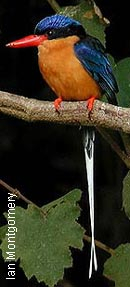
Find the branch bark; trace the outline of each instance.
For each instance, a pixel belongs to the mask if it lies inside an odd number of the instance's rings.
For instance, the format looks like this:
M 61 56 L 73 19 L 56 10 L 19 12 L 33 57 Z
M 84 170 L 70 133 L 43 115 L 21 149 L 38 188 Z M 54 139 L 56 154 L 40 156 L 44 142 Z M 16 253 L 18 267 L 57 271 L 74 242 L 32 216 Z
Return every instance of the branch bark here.
M 40 101 L 35 99 L 31 99 L 21 96 L 1 91 L 0 92 L 0 112 L 29 122 L 39 121 L 43 121 L 54 122 L 60 124 L 76 125 L 91 126 L 95 126 L 108 128 L 121 131 L 126 133 L 130 133 L 130 108 L 126 108 L 118 107 L 96 100 L 95 101 L 93 110 L 90 115 L 87 110 L 86 106 L 86 102 L 82 101 L 78 102 L 62 102 L 59 113 L 56 112 L 54 107 L 53 102 L 45 101 Z

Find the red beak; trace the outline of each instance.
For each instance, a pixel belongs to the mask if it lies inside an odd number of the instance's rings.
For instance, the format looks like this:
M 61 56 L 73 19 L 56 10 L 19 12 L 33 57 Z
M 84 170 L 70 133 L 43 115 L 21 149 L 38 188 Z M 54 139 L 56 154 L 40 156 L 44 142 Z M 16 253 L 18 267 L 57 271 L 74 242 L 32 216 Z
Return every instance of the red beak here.
M 38 46 L 45 40 L 47 40 L 47 36 L 45 35 L 30 35 L 28 36 L 27 36 L 18 40 L 11 42 L 7 44 L 6 43 L 6 47 L 15 48 L 22 48 L 27 47 Z

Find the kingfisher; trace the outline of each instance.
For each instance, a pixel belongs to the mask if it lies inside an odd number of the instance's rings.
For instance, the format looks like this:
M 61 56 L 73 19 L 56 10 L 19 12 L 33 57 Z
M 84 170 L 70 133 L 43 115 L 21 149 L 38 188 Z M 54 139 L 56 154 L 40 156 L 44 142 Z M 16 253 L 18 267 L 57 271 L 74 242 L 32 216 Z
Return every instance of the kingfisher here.
M 115 95 L 118 91 L 117 83 L 113 74 L 111 66 L 105 51 L 105 49 L 101 42 L 96 38 L 87 33 L 81 23 L 64 15 L 57 14 L 43 19 L 36 25 L 33 34 L 7 44 L 6 47 L 17 48 L 36 46 L 38 47 L 38 62 L 40 71 L 42 76 L 54 92 L 58 98 L 54 101 L 55 109 L 58 110 L 62 101 L 78 101 L 87 100 L 87 104 L 88 110 L 92 111 L 94 100 L 96 99 L 100 99 L 104 92 L 110 104 L 118 104 Z
M 54 102 L 55 110 L 60 111 L 60 105 L 62 101 L 86 101 L 88 110 L 90 113 L 93 109 L 94 99 L 100 99 L 104 93 L 105 94 L 109 103 L 117 105 L 116 94 L 118 91 L 118 86 L 111 67 L 105 48 L 98 39 L 88 34 L 81 23 L 65 15 L 55 14 L 41 20 L 36 26 L 33 34 L 7 44 L 6 47 L 17 48 L 22 48 L 35 46 L 38 47 L 38 59 L 39 69 L 43 78 L 55 93 L 57 97 Z M 96 272 L 97 268 L 97 260 L 95 248 L 94 233 L 94 177 L 93 173 L 94 167 L 93 163 L 94 143 L 95 134 L 92 132 L 90 137 L 90 132 L 86 132 L 84 138 L 84 147 L 87 176 L 90 211 L 90 217 L 92 238 L 91 245 L 91 254 L 89 272 L 89 278 L 91 278 L 93 265 Z

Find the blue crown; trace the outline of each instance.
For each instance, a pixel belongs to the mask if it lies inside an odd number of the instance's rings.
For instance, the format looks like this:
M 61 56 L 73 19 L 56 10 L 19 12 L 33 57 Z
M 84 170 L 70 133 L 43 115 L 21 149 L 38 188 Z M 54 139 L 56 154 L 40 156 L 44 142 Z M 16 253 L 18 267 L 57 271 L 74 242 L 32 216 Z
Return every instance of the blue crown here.
M 36 34 L 38 33 L 36 32 L 41 33 L 46 30 L 49 29 L 55 29 L 62 28 L 72 25 L 77 26 L 81 25 L 78 21 L 74 20 L 73 19 L 63 15 L 55 14 L 57 15 L 50 16 L 43 19 L 37 24 L 34 30 L 35 35 Z

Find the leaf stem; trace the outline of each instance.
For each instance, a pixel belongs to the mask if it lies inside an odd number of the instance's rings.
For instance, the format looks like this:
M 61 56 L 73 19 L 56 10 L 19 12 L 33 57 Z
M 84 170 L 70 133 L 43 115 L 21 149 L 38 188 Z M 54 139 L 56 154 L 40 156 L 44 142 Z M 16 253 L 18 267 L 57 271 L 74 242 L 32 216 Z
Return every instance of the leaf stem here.
M 127 155 L 123 150 L 122 151 L 120 147 L 116 142 L 111 136 L 110 134 L 103 129 L 98 127 L 96 127 L 97 130 L 102 136 L 110 145 L 111 147 L 117 154 L 129 169 L 130 169 L 130 159 L 128 155 L 127 157 Z
M 58 13 L 60 11 L 60 7 L 56 0 L 47 0 L 47 1 L 55 12 Z
M 30 204 L 31 204 L 41 212 L 45 215 L 47 214 L 37 205 L 23 195 L 21 193 L 18 189 L 12 187 L 2 180 L 0 178 L 0 185 L 4 187 L 5 189 L 6 190 L 13 194 L 17 196 L 17 198 L 23 200 L 25 203 Z
M 125 133 L 121 133 L 122 138 L 125 148 L 127 154 L 130 159 L 130 135 Z
M 115 252 L 114 253 L 114 249 L 113 249 L 108 246 L 97 240 L 95 240 L 95 245 L 99 248 L 105 251 L 113 256 Z M 84 240 L 90 243 L 91 243 L 91 237 L 85 234 L 83 238 Z

